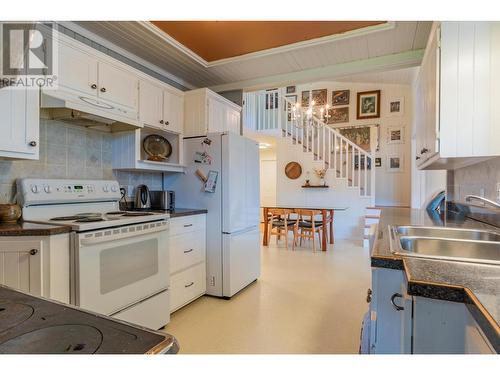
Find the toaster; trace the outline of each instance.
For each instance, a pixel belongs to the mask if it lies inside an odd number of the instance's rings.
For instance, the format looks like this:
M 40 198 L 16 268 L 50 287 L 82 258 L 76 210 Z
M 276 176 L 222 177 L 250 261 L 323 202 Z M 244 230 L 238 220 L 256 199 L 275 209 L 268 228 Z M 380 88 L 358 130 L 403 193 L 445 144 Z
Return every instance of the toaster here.
M 151 203 L 151 208 L 154 209 L 168 210 L 171 211 L 175 210 L 175 191 L 166 191 L 160 190 L 158 191 L 150 191 Z

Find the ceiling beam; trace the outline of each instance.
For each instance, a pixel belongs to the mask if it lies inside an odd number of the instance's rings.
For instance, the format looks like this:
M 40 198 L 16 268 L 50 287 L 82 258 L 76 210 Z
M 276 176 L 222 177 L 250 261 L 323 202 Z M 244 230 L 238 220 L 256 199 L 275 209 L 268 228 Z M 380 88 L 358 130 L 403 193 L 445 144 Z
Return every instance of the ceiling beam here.
M 310 69 L 281 74 L 262 77 L 213 86 L 209 88 L 216 92 L 240 89 L 247 91 L 251 91 L 273 87 L 280 87 L 324 80 L 331 80 L 335 78 L 354 74 L 395 70 L 419 66 L 423 57 L 424 49 L 416 50 L 349 62 Z

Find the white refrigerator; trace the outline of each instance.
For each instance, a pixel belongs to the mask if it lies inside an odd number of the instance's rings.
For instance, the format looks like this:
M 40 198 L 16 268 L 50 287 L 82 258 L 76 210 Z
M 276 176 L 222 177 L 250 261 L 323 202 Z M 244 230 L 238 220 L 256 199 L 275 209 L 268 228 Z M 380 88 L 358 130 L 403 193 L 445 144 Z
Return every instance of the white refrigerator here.
M 184 138 L 184 160 L 187 167 L 184 174 L 165 175 L 164 184 L 166 189 L 174 190 L 176 195 L 176 207 L 185 208 L 204 208 L 208 209 L 207 218 L 207 294 L 222 297 L 231 297 L 260 277 L 259 185 L 259 153 L 258 144 L 254 141 L 234 133 L 211 133 L 204 137 Z M 197 174 L 197 169 L 205 176 L 217 174 L 217 180 L 214 192 L 206 192 L 204 183 Z

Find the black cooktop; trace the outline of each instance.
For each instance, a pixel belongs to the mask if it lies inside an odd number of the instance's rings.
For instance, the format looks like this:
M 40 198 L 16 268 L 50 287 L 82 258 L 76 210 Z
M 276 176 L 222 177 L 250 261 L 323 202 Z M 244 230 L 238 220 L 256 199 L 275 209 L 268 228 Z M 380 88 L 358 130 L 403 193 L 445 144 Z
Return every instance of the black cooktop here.
M 95 353 L 108 354 L 140 354 L 154 352 L 153 348 L 167 347 L 175 339 L 171 336 L 140 329 L 105 317 L 86 312 L 70 306 L 35 297 L 0 286 L 0 354 L 91 354 Z M 177 345 L 173 344 L 173 352 L 177 351 Z

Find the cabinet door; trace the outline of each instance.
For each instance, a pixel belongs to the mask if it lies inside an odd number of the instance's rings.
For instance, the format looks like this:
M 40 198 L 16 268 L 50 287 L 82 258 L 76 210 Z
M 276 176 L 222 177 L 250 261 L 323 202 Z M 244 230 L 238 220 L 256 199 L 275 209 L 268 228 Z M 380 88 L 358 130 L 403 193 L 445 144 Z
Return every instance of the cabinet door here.
M 161 87 L 147 81 L 141 80 L 139 90 L 139 111 L 140 121 L 145 124 L 156 127 L 163 128 L 163 91 Z
M 422 62 L 419 78 L 419 90 L 420 112 L 418 120 L 421 124 L 416 125 L 419 133 L 417 136 L 417 144 L 419 144 L 416 155 L 420 157 L 422 161 L 439 151 L 438 139 L 437 135 L 439 131 L 439 69 L 439 30 L 437 27 L 433 32 Z
M 41 260 L 42 244 L 39 240 L 24 241 L 6 240 L 0 241 L 0 284 L 21 290 L 38 296 L 42 296 L 42 264 Z
M 99 85 L 99 97 L 110 102 L 126 107 L 137 110 L 138 108 L 138 78 L 133 73 L 106 62 L 99 61 L 98 67 Z
M 227 106 L 226 111 L 226 124 L 225 126 L 226 130 L 232 132 L 236 134 L 241 134 L 240 127 L 240 112 L 237 111 Z
M 78 94 L 84 94 L 88 96 L 97 96 L 98 83 L 97 74 L 97 61 L 96 57 L 86 53 L 71 46 L 64 44 L 59 44 L 59 72 L 58 83 L 61 88 L 72 91 Z
M 165 129 L 175 132 L 179 133 L 183 133 L 183 97 L 174 93 L 165 90 L 163 93 L 163 118 L 165 125 Z
M 39 91 L 31 89 L 18 89 L 8 87 L 0 89 L 0 111 L 2 114 L 2 121 L 0 121 L 0 156 L 31 159 L 38 159 L 39 147 Z
M 370 341 L 372 346 L 370 351 L 376 354 L 392 354 L 409 353 L 411 349 L 411 298 L 407 297 L 403 272 L 399 270 L 383 269 L 376 268 L 372 270 L 372 287 L 373 291 L 371 304 L 372 322 L 372 330 L 373 334 Z
M 221 132 L 226 131 L 226 116 L 224 104 L 216 100 L 209 98 L 208 101 L 208 132 Z

